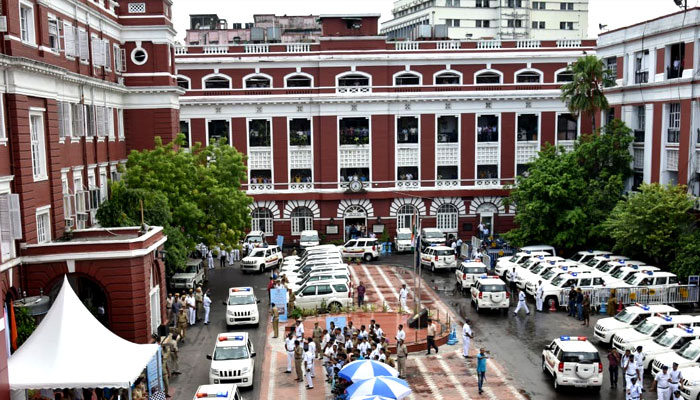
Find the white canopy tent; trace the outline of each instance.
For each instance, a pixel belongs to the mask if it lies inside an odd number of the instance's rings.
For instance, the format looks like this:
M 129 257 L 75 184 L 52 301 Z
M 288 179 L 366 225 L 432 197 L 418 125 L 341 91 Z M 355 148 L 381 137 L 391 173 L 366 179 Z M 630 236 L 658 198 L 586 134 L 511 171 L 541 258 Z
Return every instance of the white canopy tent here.
M 158 344 L 136 344 L 123 339 L 110 331 L 97 320 L 82 303 L 65 278 L 62 287 L 53 305 L 37 328 L 24 344 L 9 358 L 8 365 L 10 390 L 70 388 L 130 388 L 158 350 Z

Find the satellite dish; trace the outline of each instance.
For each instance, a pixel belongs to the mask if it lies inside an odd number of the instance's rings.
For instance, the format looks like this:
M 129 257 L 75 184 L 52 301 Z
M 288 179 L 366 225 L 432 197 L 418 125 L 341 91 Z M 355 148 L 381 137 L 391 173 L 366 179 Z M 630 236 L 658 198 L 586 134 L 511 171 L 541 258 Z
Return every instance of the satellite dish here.
M 601 30 L 606 29 L 608 25 L 606 24 L 600 24 L 599 22 L 599 30 Z

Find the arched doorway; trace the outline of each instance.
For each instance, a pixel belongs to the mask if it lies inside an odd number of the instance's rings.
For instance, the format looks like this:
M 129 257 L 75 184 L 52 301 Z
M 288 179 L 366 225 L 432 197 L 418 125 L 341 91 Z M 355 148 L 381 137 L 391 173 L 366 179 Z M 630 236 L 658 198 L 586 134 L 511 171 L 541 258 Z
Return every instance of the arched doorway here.
M 489 234 L 494 234 L 494 230 L 493 228 L 495 224 L 495 218 L 498 213 L 498 207 L 492 203 L 487 202 L 479 205 L 476 212 L 479 218 L 479 222 L 485 226 L 489 230 Z
M 109 328 L 109 307 L 107 294 L 97 282 L 86 276 L 79 274 L 68 274 L 67 279 L 72 288 L 89 311 L 105 326 Z M 61 288 L 63 281 L 62 275 L 54 284 L 48 294 L 52 303 L 57 296 Z
M 351 205 L 345 209 L 343 216 L 344 218 L 344 225 L 345 239 L 346 241 L 355 236 L 362 236 L 362 232 L 367 233 L 367 211 L 363 207 L 356 205 Z

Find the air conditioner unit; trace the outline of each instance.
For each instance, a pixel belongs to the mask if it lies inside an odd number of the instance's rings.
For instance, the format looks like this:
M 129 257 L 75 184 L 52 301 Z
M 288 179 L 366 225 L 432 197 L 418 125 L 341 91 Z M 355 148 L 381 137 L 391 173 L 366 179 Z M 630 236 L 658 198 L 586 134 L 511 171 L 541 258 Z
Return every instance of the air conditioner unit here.
M 76 216 L 78 222 L 82 222 L 87 223 L 89 218 L 89 214 L 87 213 L 77 213 Z
M 70 229 L 74 228 L 75 223 L 73 219 L 74 218 L 66 218 L 64 221 L 66 230 L 70 230 Z
M 7 17 L 5 16 L 0 16 L 0 32 L 7 32 Z

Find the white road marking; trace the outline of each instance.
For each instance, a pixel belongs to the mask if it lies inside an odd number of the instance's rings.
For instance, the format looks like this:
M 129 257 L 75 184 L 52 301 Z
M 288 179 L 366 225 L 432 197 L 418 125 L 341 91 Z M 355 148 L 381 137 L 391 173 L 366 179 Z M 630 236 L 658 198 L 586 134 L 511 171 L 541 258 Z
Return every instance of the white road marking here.
M 398 293 L 392 284 L 389 280 L 384 272 L 381 267 L 379 267 L 375 266 L 374 268 L 378 271 L 380 275 L 387 285 L 397 300 L 398 301 L 400 302 Z
M 423 363 L 420 357 L 413 357 L 419 370 L 427 385 L 431 391 L 432 395 L 435 400 L 442 400 L 443 398 L 438 387 L 435 383 L 430 375 L 428 370 Z
M 505 377 L 497 364 L 492 361 L 487 368 L 487 375 L 489 369 L 494 372 L 496 376 L 500 378 L 503 382 L 503 385 L 509 389 L 516 399 L 521 400 L 526 400 L 524 396 L 522 396 L 516 388 L 510 384 L 506 383 L 506 377 Z
M 268 385 L 268 399 L 274 399 L 275 382 L 276 380 L 271 376 L 276 372 L 277 352 L 276 347 L 273 343 L 272 336 L 268 331 L 267 340 L 267 349 L 273 349 L 269 352 L 270 360 L 269 371 L 270 375 Z
M 470 397 L 467 392 L 462 385 L 456 378 L 450 368 L 441 355 L 436 355 L 436 359 L 438 360 L 438 363 L 448 378 L 452 383 L 455 388 L 459 393 L 463 399 L 467 400 L 471 398 Z
M 366 266 L 363 264 L 361 266 L 370 283 L 374 288 L 375 289 L 374 291 L 378 297 L 380 301 L 379 307 L 383 307 L 381 306 L 386 303 L 386 300 L 384 296 L 376 283 L 374 279 L 369 272 Z M 388 311 L 391 311 L 389 307 Z

